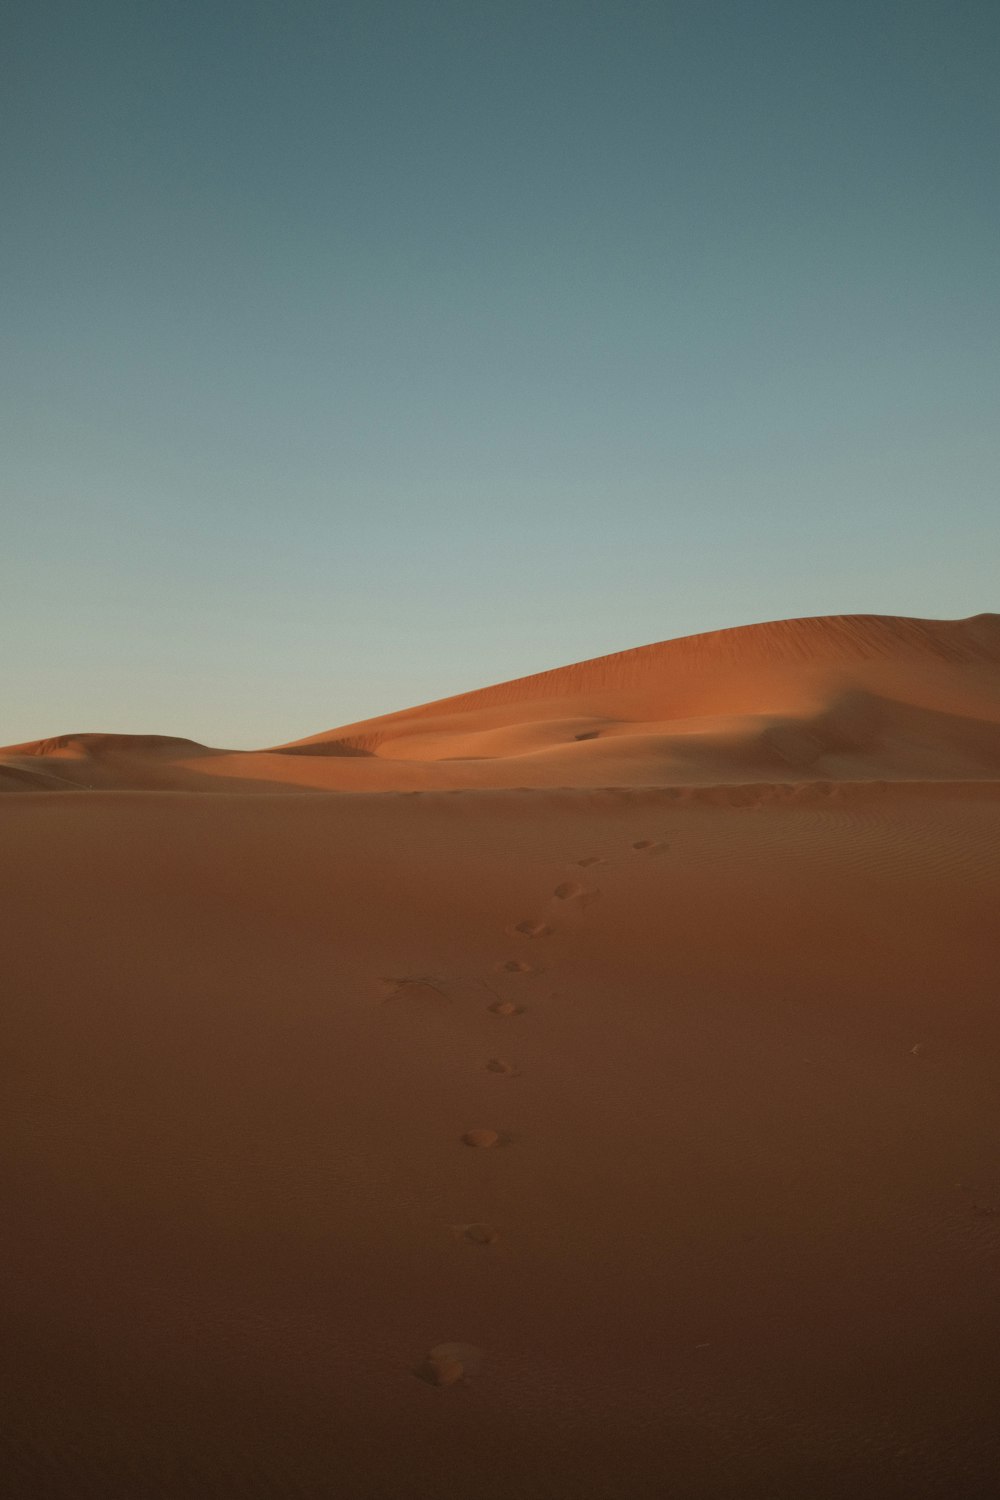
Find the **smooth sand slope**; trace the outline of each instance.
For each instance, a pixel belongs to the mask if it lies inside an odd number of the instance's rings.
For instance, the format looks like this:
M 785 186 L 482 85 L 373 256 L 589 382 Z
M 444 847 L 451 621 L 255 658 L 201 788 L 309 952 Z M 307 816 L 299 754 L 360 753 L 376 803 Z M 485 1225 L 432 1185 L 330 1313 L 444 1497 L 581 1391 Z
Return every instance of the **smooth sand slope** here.
M 1000 615 L 981 615 L 965 621 L 925 621 L 873 616 L 837 617 L 776 622 L 697 636 L 628 651 L 337 729 L 268 751 L 236 752 L 213 749 L 184 739 L 96 734 L 66 735 L 0 751 L 0 787 L 211 790 L 416 790 L 472 787 L 743 784 L 747 782 L 992 779 L 1000 776 Z
M 667 643 L 466 695 L 263 753 L 215 752 L 187 741 L 77 734 L 0 753 L 0 919 L 3 923 L 4 1342 L 0 1465 L 20 1497 L 675 1497 L 979 1497 L 1000 1489 L 1000 1155 L 1000 621 L 986 615 L 958 623 L 860 618 L 785 622 Z

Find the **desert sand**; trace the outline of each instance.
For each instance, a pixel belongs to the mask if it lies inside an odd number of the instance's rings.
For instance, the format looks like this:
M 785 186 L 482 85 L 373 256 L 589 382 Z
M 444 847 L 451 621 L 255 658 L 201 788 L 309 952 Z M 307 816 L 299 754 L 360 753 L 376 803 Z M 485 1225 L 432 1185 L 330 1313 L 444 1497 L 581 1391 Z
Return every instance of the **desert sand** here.
M 448 699 L 256 753 L 212 749 L 185 739 L 71 733 L 0 751 L 0 912 L 3 924 L 3 1468 L 17 1497 L 519 1497 L 977 1497 L 1000 1491 L 1000 616 L 954 621 L 843 617 L 778 622 L 666 642 Z

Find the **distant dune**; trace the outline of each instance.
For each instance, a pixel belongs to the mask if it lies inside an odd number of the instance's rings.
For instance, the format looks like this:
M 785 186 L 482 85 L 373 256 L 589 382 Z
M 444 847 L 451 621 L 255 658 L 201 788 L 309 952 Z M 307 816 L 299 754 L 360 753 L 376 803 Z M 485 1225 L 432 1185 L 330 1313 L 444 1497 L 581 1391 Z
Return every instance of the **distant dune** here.
M 731 784 L 814 781 L 987 780 L 1000 776 L 1000 616 L 983 614 L 964 621 L 935 621 L 876 616 L 843 616 L 776 622 L 684 638 L 596 659 L 342 727 L 263 752 L 231 752 L 164 737 L 75 734 L 0 750 L 0 776 L 28 772 L 42 783 L 37 761 L 59 759 L 59 784 L 104 788 L 211 790 L 393 790 L 472 787 Z
M 0 751 L 0 918 L 4 923 L 0 1115 L 5 1303 L 0 1468 L 17 1500 L 333 1496 L 347 1500 L 618 1500 L 975 1500 L 1000 1488 L 1000 1165 L 1000 616 L 949 622 L 866 616 L 776 622 L 647 646 L 365 721 L 269 750 L 236 753 L 168 737 L 73 733 Z

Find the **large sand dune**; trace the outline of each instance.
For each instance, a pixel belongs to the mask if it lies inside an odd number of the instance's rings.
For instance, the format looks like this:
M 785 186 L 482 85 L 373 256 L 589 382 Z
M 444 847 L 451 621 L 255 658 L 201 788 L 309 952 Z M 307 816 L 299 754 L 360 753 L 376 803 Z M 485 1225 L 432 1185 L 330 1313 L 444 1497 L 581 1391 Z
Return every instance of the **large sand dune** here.
M 166 737 L 73 734 L 0 750 L 0 784 L 19 788 L 26 774 L 48 784 L 94 788 L 224 790 L 242 782 L 247 790 L 374 790 L 475 787 L 706 784 L 813 780 L 852 781 L 897 777 L 912 780 L 990 779 L 1000 774 L 1000 615 L 982 615 L 960 622 L 862 616 L 783 621 L 681 639 L 597 659 L 336 729 L 267 751 L 229 752 Z
M 979 1497 L 1000 1489 L 1000 1174 L 997 1125 L 1000 1031 L 1000 619 L 951 622 L 859 617 L 781 622 L 650 646 L 383 717 L 265 752 L 224 752 L 179 739 L 75 734 L 0 751 L 0 900 L 4 945 L 2 1464 L 17 1497 L 567 1497 Z

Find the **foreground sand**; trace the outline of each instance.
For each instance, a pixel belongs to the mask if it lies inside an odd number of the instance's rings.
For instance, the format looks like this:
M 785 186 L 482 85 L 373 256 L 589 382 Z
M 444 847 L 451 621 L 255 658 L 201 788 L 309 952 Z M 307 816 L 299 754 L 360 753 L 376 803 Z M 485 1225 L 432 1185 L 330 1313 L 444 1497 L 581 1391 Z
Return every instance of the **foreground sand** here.
M 955 763 L 954 725 L 900 734 L 912 759 L 897 777 L 846 780 L 822 751 L 808 778 L 724 780 L 655 785 L 665 751 L 630 760 L 646 785 L 546 786 L 532 754 L 519 759 L 535 786 L 287 795 L 266 778 L 202 777 L 215 796 L 184 790 L 13 791 L 2 799 L 4 1296 L 3 1460 L 18 1496 L 740 1497 L 989 1495 L 1000 1477 L 1000 1169 L 998 1161 L 1000 782 L 989 774 L 992 666 L 983 654 L 921 676 L 964 704 L 978 769 Z M 10 756 L 12 786 L 57 763 L 77 778 L 168 776 L 177 746 L 80 746 Z M 440 763 L 323 755 L 330 764 L 433 779 Z M 422 1377 L 429 1350 L 460 1344 L 461 1379 L 439 1388 Z M 585 741 L 557 755 L 563 776 L 593 751 Z M 495 1145 L 464 1144 L 475 1130 L 497 1132 Z M 865 753 L 891 757 L 881 730 Z M 478 769 L 502 781 L 501 755 Z M 307 769 L 316 756 L 272 757 Z

